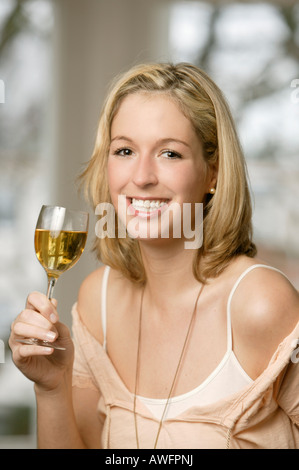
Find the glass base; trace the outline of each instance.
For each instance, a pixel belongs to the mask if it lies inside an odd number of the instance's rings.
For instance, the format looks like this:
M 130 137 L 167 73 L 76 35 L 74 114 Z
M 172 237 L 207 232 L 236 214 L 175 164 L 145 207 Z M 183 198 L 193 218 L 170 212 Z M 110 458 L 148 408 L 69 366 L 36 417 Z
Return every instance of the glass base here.
M 40 340 L 35 338 L 23 338 L 14 340 L 23 344 L 35 345 L 44 347 L 48 347 L 59 350 L 66 350 L 66 348 L 64 347 L 62 347 L 56 344 L 56 342 L 49 342 L 44 340 Z

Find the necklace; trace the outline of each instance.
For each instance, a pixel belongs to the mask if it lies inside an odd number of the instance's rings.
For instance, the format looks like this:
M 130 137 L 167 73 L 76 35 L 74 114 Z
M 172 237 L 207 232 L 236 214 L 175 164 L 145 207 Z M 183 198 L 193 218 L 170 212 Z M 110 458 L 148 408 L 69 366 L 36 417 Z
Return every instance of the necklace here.
M 187 331 L 186 335 L 181 352 L 174 376 L 163 412 L 159 424 L 158 429 L 153 448 L 156 449 L 157 444 L 162 426 L 164 417 L 169 403 L 176 380 L 182 361 L 191 330 L 196 311 L 198 300 L 203 289 L 204 283 L 200 288 L 195 303 L 193 311 Z M 136 411 L 136 401 L 137 395 L 138 383 L 140 364 L 140 352 L 141 334 L 142 312 L 144 288 L 141 295 L 138 336 L 137 355 L 136 365 L 135 384 L 134 398 L 133 409 L 135 430 L 137 449 L 140 449 L 139 442 Z

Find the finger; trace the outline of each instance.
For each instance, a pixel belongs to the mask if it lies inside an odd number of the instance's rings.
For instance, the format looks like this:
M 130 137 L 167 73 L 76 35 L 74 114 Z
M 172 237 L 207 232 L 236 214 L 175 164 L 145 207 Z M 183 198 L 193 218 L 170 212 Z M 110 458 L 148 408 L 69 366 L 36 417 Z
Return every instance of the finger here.
M 19 321 L 33 325 L 39 326 L 42 328 L 49 329 L 53 328 L 53 326 L 52 322 L 36 311 L 35 310 L 25 309 L 19 315 L 15 321 L 15 323 Z
M 47 298 L 47 296 L 38 292 L 32 292 L 27 299 L 26 308 L 33 309 L 37 311 L 46 318 L 52 323 L 56 323 L 58 320 L 58 314 L 54 304 Z
M 54 341 L 57 337 L 57 332 L 55 331 L 50 330 L 34 325 L 18 321 L 13 326 L 13 332 L 17 337 L 34 338 L 35 338 L 51 342 L 52 341 Z
M 12 340 L 9 340 L 9 344 L 12 351 L 12 357 L 13 361 L 17 366 L 30 358 L 30 356 L 43 356 L 51 355 L 55 349 L 50 347 L 44 346 L 40 346 L 32 344 L 33 345 L 28 345 L 17 343 L 12 344 Z
M 40 346 L 32 345 L 20 345 L 17 350 L 14 354 L 14 360 L 17 362 L 23 359 L 27 358 L 31 356 L 36 356 L 51 355 L 54 351 L 54 349 L 49 347 Z

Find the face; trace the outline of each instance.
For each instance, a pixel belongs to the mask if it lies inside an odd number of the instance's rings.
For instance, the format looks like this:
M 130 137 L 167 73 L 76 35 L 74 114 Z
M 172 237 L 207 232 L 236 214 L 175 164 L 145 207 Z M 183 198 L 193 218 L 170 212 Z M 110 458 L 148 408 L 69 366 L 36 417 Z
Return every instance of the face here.
M 213 171 L 209 169 L 203 157 L 202 145 L 190 121 L 181 111 L 176 103 L 169 96 L 158 94 L 135 93 L 128 96 L 123 100 L 111 126 L 111 142 L 108 161 L 108 180 L 110 193 L 113 205 L 117 209 L 120 195 L 125 205 L 127 214 L 126 221 L 127 228 L 130 221 L 138 222 L 139 238 L 149 238 L 148 229 L 150 224 L 156 224 L 155 231 L 161 231 L 161 219 L 166 211 L 174 207 L 178 210 L 183 208 L 183 203 L 201 203 L 215 182 L 215 176 Z

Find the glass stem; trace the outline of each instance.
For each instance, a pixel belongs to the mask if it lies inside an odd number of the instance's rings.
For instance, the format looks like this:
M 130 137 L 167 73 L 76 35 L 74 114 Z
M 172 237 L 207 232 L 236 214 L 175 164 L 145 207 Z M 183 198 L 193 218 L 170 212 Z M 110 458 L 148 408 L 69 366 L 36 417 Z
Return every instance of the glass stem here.
M 50 301 L 52 298 L 53 292 L 56 282 L 57 279 L 52 277 L 48 277 L 48 285 L 47 296 Z

